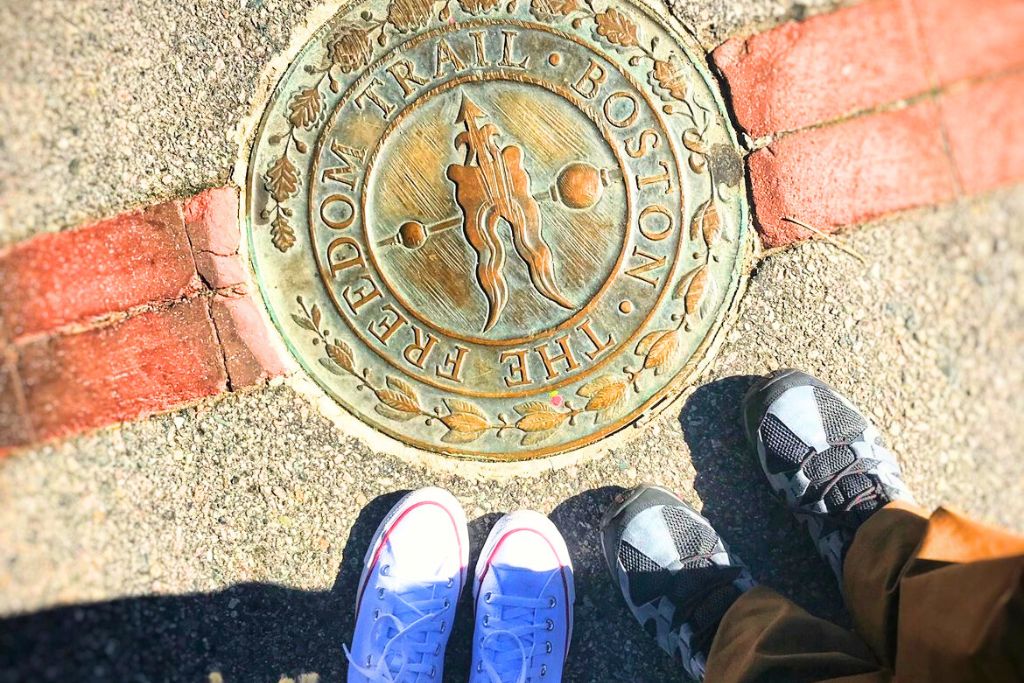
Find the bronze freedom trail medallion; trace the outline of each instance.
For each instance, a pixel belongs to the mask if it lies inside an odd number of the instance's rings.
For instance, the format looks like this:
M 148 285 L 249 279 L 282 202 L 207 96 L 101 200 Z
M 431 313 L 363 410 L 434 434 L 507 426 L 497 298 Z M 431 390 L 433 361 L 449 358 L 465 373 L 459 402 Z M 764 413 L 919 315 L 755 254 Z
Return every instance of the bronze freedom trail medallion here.
M 723 106 L 701 59 L 661 6 L 600 0 L 371 0 L 344 8 L 308 42 L 282 77 L 253 143 L 246 195 L 250 250 L 257 277 L 275 323 L 303 368 L 345 409 L 373 428 L 415 448 L 481 459 L 526 459 L 576 448 L 618 431 L 680 387 L 690 375 L 736 295 L 745 247 L 747 219 L 741 160 Z

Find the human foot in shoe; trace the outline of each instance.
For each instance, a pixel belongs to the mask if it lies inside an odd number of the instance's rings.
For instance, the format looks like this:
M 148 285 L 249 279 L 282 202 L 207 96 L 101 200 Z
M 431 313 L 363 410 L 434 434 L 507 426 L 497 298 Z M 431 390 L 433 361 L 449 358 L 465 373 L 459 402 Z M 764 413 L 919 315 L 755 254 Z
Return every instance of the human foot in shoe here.
M 348 683 L 425 683 L 442 680 L 445 647 L 450 633 L 457 601 L 466 580 L 469 546 L 465 514 L 460 504 L 449 492 L 435 488 L 425 488 L 409 494 L 400 500 L 379 526 L 367 552 L 357 594 L 355 631 L 351 650 L 345 649 L 349 662 Z
M 645 485 L 617 497 L 603 516 L 601 534 L 602 548 L 607 564 L 631 611 L 662 649 L 680 659 L 687 673 L 696 680 L 703 680 L 707 657 L 719 623 L 727 610 L 741 594 L 754 585 L 745 567 L 729 552 L 721 538 L 708 521 L 670 492 L 659 487 Z
M 474 588 L 476 612 L 471 683 L 543 683 L 560 681 L 572 634 L 574 593 L 573 573 L 570 558 L 564 541 L 554 525 L 547 517 L 533 511 L 517 511 L 498 520 L 485 542 L 476 569 Z
M 896 500 L 913 502 L 895 458 L 884 446 L 879 432 L 848 400 L 826 384 L 799 370 L 779 370 L 756 384 L 745 397 L 743 409 L 745 428 L 770 485 L 806 525 L 821 554 L 841 581 L 843 560 L 859 526 L 876 511 Z

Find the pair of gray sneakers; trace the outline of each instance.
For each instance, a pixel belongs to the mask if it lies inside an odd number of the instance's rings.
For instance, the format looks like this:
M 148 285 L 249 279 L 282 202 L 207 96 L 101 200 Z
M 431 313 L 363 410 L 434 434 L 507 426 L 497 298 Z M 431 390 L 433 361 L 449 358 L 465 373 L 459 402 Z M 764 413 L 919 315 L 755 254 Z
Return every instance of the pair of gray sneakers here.
M 743 424 L 770 486 L 807 527 L 820 552 L 841 582 L 843 561 L 858 528 L 872 514 L 894 500 L 912 501 L 894 457 L 884 446 L 878 431 L 849 401 L 821 381 L 796 370 L 780 370 L 754 385 L 743 402 Z M 730 551 L 708 520 L 667 490 L 647 484 L 617 497 L 602 520 L 602 545 L 608 566 L 633 614 L 664 650 L 679 658 L 686 672 L 695 680 L 703 680 L 707 657 L 721 618 L 738 597 L 755 584 L 747 570 Z

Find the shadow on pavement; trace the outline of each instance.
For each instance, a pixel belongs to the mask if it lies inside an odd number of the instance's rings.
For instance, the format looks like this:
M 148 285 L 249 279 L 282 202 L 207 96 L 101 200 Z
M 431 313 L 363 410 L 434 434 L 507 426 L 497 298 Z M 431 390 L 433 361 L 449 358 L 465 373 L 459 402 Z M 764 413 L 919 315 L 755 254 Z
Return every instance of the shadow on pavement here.
M 215 671 L 224 683 L 276 683 L 285 677 L 304 683 L 318 678 L 300 678 L 303 673 L 316 673 L 320 682 L 345 680 L 346 667 L 342 646 L 350 641 L 354 625 L 354 603 L 365 552 L 381 519 L 405 492 L 401 491 L 374 499 L 361 511 L 351 531 L 335 583 L 330 591 L 303 591 L 270 584 L 239 584 L 219 592 L 168 596 L 150 596 L 68 606 L 0 619 L 0 683 L 55 681 L 113 681 L 126 682 L 187 681 L 205 683 Z M 601 555 L 598 530 L 602 509 L 620 489 L 608 487 L 582 493 L 565 501 L 550 515 L 565 537 L 574 562 L 576 587 L 575 634 L 563 681 L 679 681 L 678 671 L 636 624 L 607 575 Z M 447 651 L 445 681 L 467 681 L 470 664 L 473 623 L 472 591 L 468 586 L 460 601 L 459 613 Z M 499 515 L 491 514 L 470 521 L 471 573 L 483 541 Z
M 699 387 L 686 403 L 680 416 L 680 421 L 696 473 L 694 488 L 703 502 L 703 512 L 732 550 L 747 564 L 756 580 L 779 591 L 812 613 L 847 625 L 848 619 L 834 577 L 820 558 L 808 535 L 769 489 L 741 423 L 741 407 L 743 396 L 758 378 L 754 376 L 734 376 L 715 381 Z
M 242 584 L 214 593 L 140 597 L 62 607 L 0 619 L 0 683 L 31 681 L 205 682 L 216 671 L 224 683 L 276 683 L 286 676 L 303 683 L 317 679 L 299 676 L 314 671 L 321 681 L 344 681 L 346 668 L 342 646 L 352 638 L 355 595 L 366 549 L 381 519 L 405 492 L 397 492 L 376 498 L 361 511 L 351 531 L 335 583 L 329 591 L 304 591 L 268 584 Z M 740 427 L 738 406 L 755 377 L 732 377 L 700 387 L 684 406 L 680 419 L 697 474 L 694 488 L 704 502 L 703 511 L 760 582 L 779 589 L 816 614 L 846 622 L 836 585 L 806 535 L 769 492 Z M 563 680 L 584 682 L 681 681 L 681 672 L 634 621 L 606 570 L 600 547 L 599 524 L 603 509 L 621 488 L 603 487 L 575 495 L 558 506 L 550 516 L 564 536 L 574 563 L 576 588 L 575 633 Z M 468 680 L 473 622 L 472 590 L 463 593 L 447 654 L 445 680 L 460 682 Z M 480 548 L 499 514 L 490 514 L 470 521 L 471 573 Z
M 115 681 L 124 682 L 189 681 L 206 683 L 213 672 L 219 673 L 224 683 L 275 683 L 286 675 L 298 679 L 303 672 L 317 672 L 321 681 L 343 681 L 345 668 L 342 646 L 350 638 L 354 623 L 353 606 L 365 550 L 378 524 L 403 491 L 376 498 L 361 511 L 353 527 L 334 586 L 330 591 L 306 591 L 259 583 L 240 584 L 215 593 L 141 597 L 62 607 L 0 620 L 0 682 L 47 681 Z

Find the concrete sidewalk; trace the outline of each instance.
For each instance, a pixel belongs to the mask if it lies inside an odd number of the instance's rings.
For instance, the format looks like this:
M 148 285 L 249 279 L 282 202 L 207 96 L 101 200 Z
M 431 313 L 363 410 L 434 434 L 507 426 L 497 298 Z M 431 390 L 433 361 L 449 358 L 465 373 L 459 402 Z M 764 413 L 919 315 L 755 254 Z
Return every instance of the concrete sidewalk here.
M 889 439 L 919 500 L 926 505 L 948 504 L 984 520 L 1024 532 L 1024 422 L 1024 187 L 1016 187 L 938 208 L 914 211 L 839 235 L 864 261 L 819 240 L 774 253 L 756 265 L 739 311 L 712 366 L 680 404 L 646 426 L 636 440 L 597 459 L 513 479 L 468 478 L 373 451 L 320 415 L 311 401 L 282 383 L 30 451 L 0 461 L 0 681 L 204 681 L 217 671 L 225 682 L 269 682 L 313 672 L 325 681 L 340 680 L 345 670 L 341 646 L 351 635 L 355 588 L 366 543 L 396 493 L 429 484 L 447 487 L 462 500 L 470 517 L 474 552 L 501 512 L 528 506 L 550 514 L 567 539 L 577 574 L 576 630 L 566 681 L 678 681 L 682 676 L 630 618 L 600 559 L 596 525 L 603 507 L 617 489 L 652 480 L 673 489 L 707 515 L 760 581 L 778 588 L 815 613 L 846 620 L 834 581 L 804 533 L 768 492 L 737 425 L 739 398 L 756 375 L 793 365 L 823 377 L 866 409 Z M 233 131 L 250 111 L 260 71 L 314 4 L 311 0 L 226 0 L 197 3 L 82 1 L 69 8 L 39 0 L 0 10 L 0 34 L 13 75 L 0 86 L 0 244 L 226 182 L 238 153 Z M 676 5 L 708 48 L 733 35 L 839 3 L 753 0 L 737 3 L 706 0 Z M 465 681 L 472 610 L 464 602 L 449 653 L 449 680 Z

